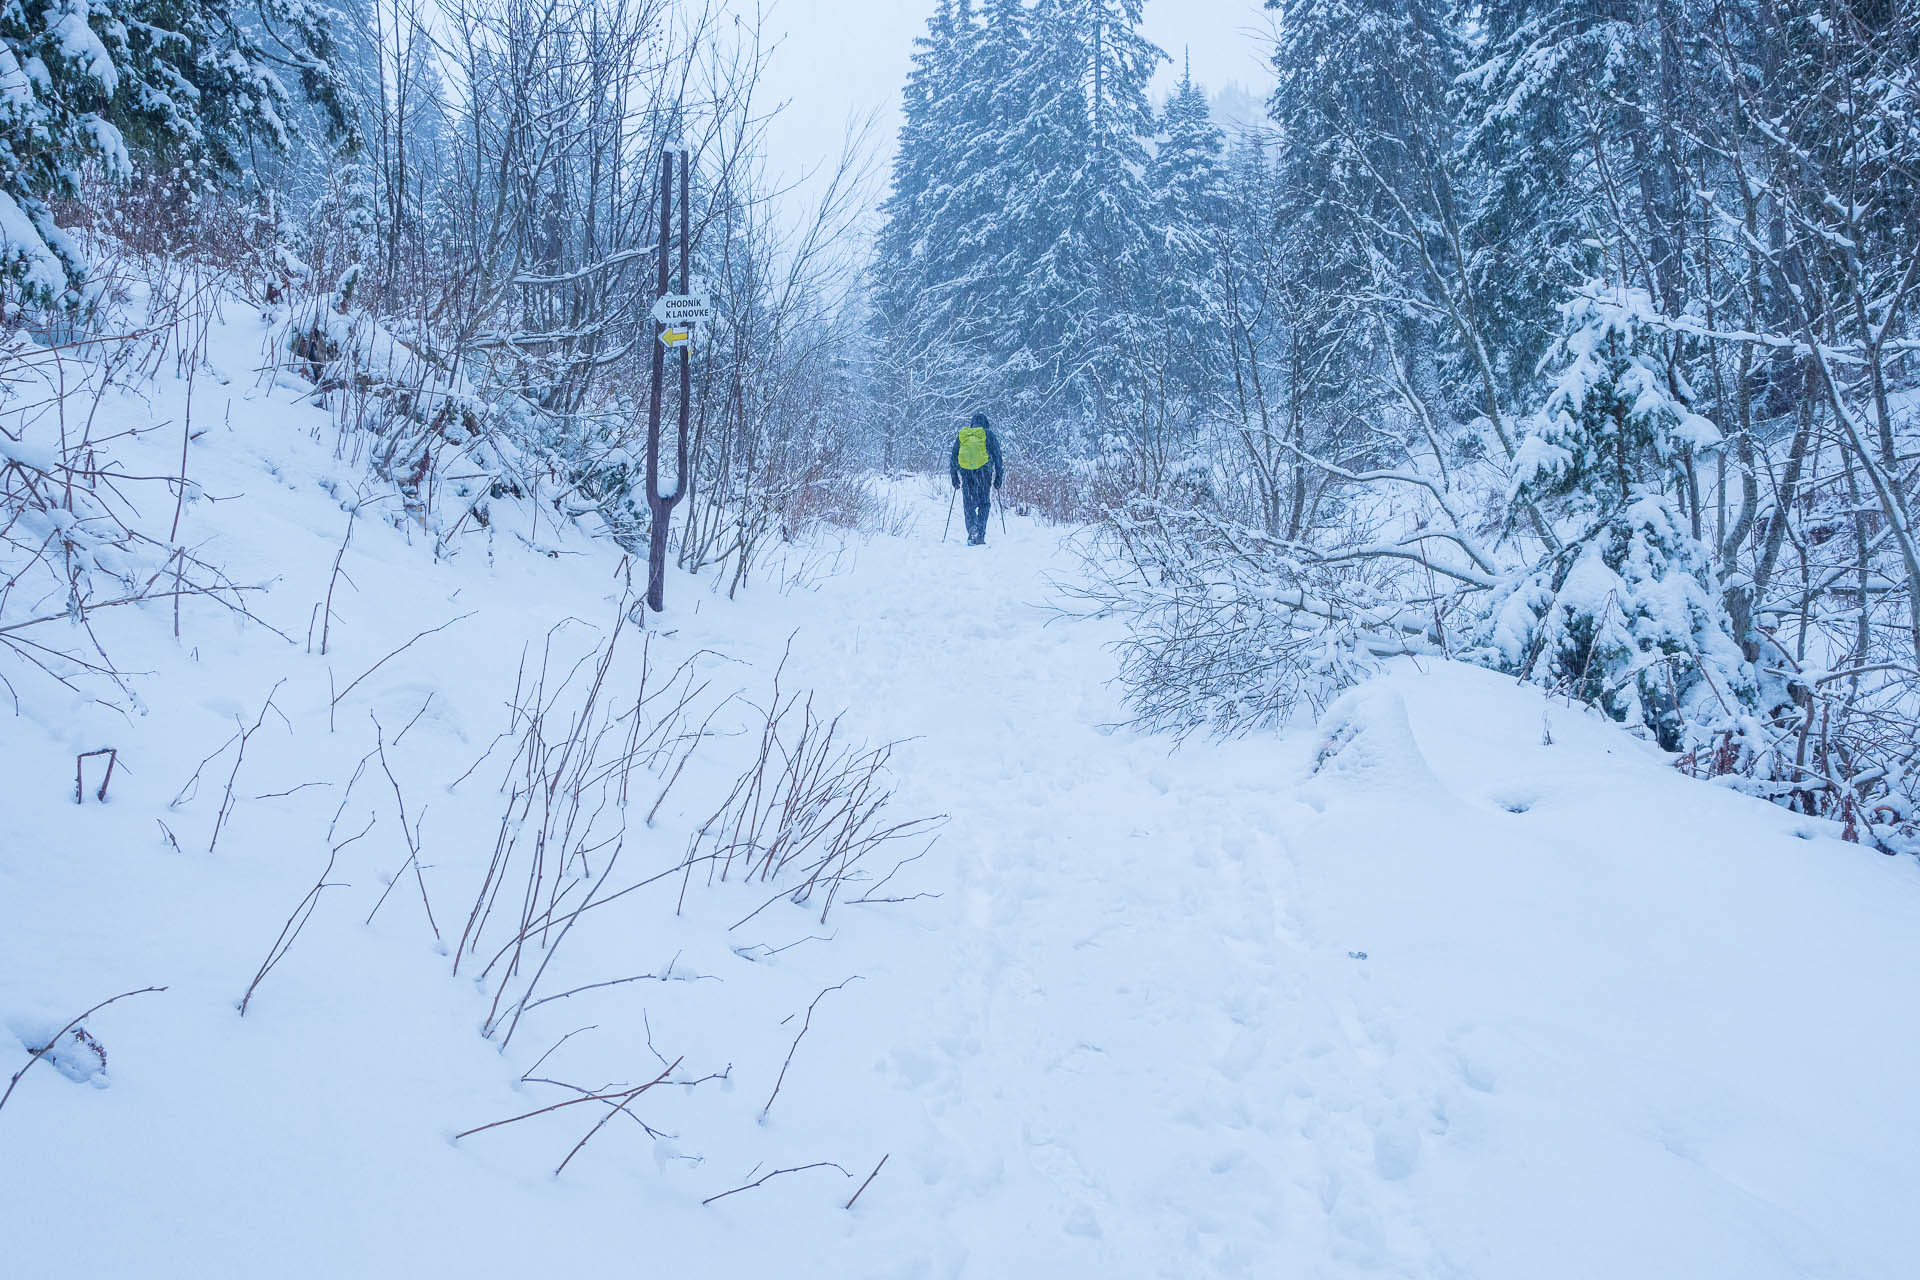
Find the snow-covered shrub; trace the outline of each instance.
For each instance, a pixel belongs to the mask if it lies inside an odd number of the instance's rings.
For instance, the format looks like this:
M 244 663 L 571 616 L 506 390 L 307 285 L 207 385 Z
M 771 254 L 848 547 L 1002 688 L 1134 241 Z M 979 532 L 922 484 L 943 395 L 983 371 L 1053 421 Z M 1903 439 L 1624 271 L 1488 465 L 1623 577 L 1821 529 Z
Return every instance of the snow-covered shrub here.
M 1642 290 L 1594 285 L 1565 306 L 1563 335 L 1550 352 L 1554 383 L 1518 451 L 1511 497 L 1542 512 L 1561 530 L 1561 542 L 1535 563 L 1499 582 L 1482 607 L 1470 657 L 1595 705 L 1622 723 L 1646 727 L 1664 749 L 1677 751 L 1744 723 L 1759 703 L 1756 678 L 1735 640 L 1708 549 L 1691 532 L 1672 499 L 1684 453 L 1717 443 L 1720 433 L 1678 398 L 1662 365 L 1652 301 Z
M 791 416 L 775 411 L 759 421 L 736 424 L 723 448 L 695 455 L 694 464 L 707 463 L 696 476 L 694 508 L 680 529 L 682 566 L 696 571 L 713 567 L 728 582 L 729 595 L 738 590 L 776 547 L 802 542 L 815 530 L 846 530 L 872 526 L 885 512 L 843 438 L 821 430 L 818 416 Z M 644 495 L 644 484 L 635 479 L 637 492 Z
M 1072 467 L 1048 468 L 1022 460 L 1019 464 L 1009 459 L 1009 468 L 1003 489 L 1003 500 L 1015 513 L 1057 524 L 1071 523 L 1084 517 L 1086 510 L 1080 478 Z
M 7 1029 L 22 1048 L 73 1082 L 88 1084 L 97 1089 L 110 1087 L 107 1050 L 100 1040 L 84 1026 L 63 1027 L 53 1018 L 22 1016 L 8 1019 Z
M 1116 431 L 1104 432 L 1086 457 L 1030 456 L 1021 450 L 1018 430 L 1002 430 L 1002 446 L 1006 454 L 1005 500 L 1016 512 L 1057 524 L 1093 524 L 1138 498 L 1215 510 L 1214 479 L 1207 461 L 1189 456 L 1169 459 Z
M 539 436 L 531 407 L 509 395 L 488 395 L 357 306 L 338 307 L 352 296 L 351 279 L 344 279 L 296 304 L 278 307 L 271 340 L 271 358 L 309 382 L 338 425 L 337 453 L 365 465 L 374 476 L 397 487 L 412 518 L 445 540 L 488 525 L 492 499 L 532 496 L 543 471 L 552 476 L 559 469 L 542 465 L 535 443 Z M 577 482 L 548 483 L 542 495 L 565 517 L 593 509 L 593 502 L 566 507 L 567 495 L 577 496 Z
M 644 548 L 650 524 L 644 488 L 644 446 L 636 423 L 645 420 L 632 404 L 615 397 L 603 407 L 564 412 L 543 407 L 511 389 L 487 382 L 484 365 L 470 378 L 429 342 L 414 341 L 355 301 L 360 273 L 351 264 L 336 281 L 292 294 L 298 301 L 276 308 L 271 357 L 312 385 L 340 429 L 335 449 L 399 491 L 409 517 L 436 536 L 441 553 L 451 551 L 454 537 L 490 526 L 493 502 L 505 499 L 538 503 L 550 519 L 579 521 L 630 551 Z
M 310 286 L 317 281 L 344 279 L 355 267 L 377 258 L 376 183 L 368 166 L 353 160 L 328 167 L 309 203 L 281 221 L 269 261 L 276 279 L 264 299 L 270 303 L 282 301 L 284 295 Z
M 248 617 L 247 591 L 174 539 L 167 517 L 199 493 L 191 478 L 129 475 L 114 450 L 115 433 L 94 434 L 111 416 L 98 410 L 124 381 L 131 381 L 166 337 L 151 333 L 145 342 L 125 341 L 89 348 L 80 356 L 40 346 L 17 335 L 0 350 L 0 464 L 0 655 L 20 669 L 111 701 L 118 694 L 130 705 L 137 701 L 115 660 L 92 630 L 91 617 L 98 611 L 142 602 L 199 598 Z M 0 690 L 17 697 L 13 673 L 0 666 Z

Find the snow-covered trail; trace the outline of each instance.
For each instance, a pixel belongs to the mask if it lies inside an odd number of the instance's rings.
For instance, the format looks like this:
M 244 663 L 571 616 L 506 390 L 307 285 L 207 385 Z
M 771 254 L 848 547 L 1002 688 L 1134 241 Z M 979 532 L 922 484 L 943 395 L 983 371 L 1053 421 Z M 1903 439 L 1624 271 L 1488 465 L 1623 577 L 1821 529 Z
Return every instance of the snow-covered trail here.
M 1909 868 L 1803 828 L 1780 810 L 1676 777 L 1642 745 L 1581 712 L 1467 668 L 1408 669 L 1351 695 L 1330 717 L 1332 751 L 1315 732 L 1185 748 L 1122 728 L 1104 625 L 1065 621 L 1043 606 L 1075 567 L 1053 534 L 1018 521 L 983 550 L 938 541 L 931 503 L 916 537 L 875 540 L 854 568 L 799 604 L 792 665 L 801 681 L 854 707 L 863 731 L 917 738 L 900 759 L 905 807 L 954 814 L 919 886 L 945 893 L 908 910 L 914 939 L 847 1044 L 850 1062 L 870 1037 L 917 1139 L 884 1202 L 926 1240 L 932 1275 L 1891 1276 L 1920 1243 L 1889 1191 L 1920 1176 L 1916 1106 L 1889 1100 L 1877 1064 L 1911 1061 L 1920 1044 L 1905 978 L 1919 954 L 1920 893 Z
M 1284 1097 L 1268 1038 L 1287 963 L 1286 932 L 1267 873 L 1280 865 L 1278 836 L 1261 821 L 1264 804 L 1279 803 L 1281 770 L 1270 756 L 1251 780 L 1194 785 L 1215 767 L 1169 757 L 1166 744 L 1105 728 L 1124 714 L 1108 686 L 1107 630 L 1050 613 L 1048 573 L 1072 571 L 1054 536 L 1018 521 L 983 549 L 924 536 L 869 546 L 855 571 L 819 592 L 820 621 L 797 634 L 794 665 L 815 689 L 844 691 L 865 730 L 917 738 L 901 759 L 906 807 L 951 812 L 953 823 L 937 850 L 945 897 L 913 908 L 925 932 L 911 965 L 938 982 L 883 1019 L 903 1046 L 894 1056 L 899 1083 L 926 1100 L 933 1128 L 923 1218 L 971 1245 L 966 1274 L 1212 1273 L 1265 1266 L 1288 1212 L 1275 1184 L 1279 1137 L 1269 1128 Z

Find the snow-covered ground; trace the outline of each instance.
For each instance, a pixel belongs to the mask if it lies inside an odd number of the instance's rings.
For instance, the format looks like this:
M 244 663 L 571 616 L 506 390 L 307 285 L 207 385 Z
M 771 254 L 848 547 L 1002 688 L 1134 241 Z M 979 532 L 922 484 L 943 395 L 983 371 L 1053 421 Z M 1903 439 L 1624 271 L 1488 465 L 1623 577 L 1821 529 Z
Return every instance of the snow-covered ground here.
M 517 1276 L 572 1273 L 819 1276 L 1899 1277 L 1920 1257 L 1920 1100 L 1907 1078 L 1920 1055 L 1920 875 L 1779 809 L 1675 775 L 1649 748 L 1579 710 L 1468 667 L 1408 664 L 1346 696 L 1316 729 L 1180 749 L 1122 728 L 1106 627 L 1053 614 L 1051 582 L 1076 571 L 1056 532 L 1016 519 L 983 550 L 940 539 L 945 493 L 903 488 L 911 531 L 854 541 L 833 576 L 785 594 L 761 586 L 732 603 L 679 576 L 651 641 L 629 627 L 607 683 L 631 703 L 643 644 L 655 679 L 691 660 L 712 730 L 649 827 L 640 815 L 667 779 L 648 773 L 615 881 L 672 871 L 751 755 L 775 674 L 860 741 L 896 740 L 894 816 L 950 815 L 927 856 L 903 866 L 876 903 L 766 903 L 768 886 L 669 876 L 582 918 L 541 993 L 649 974 L 531 1008 L 505 1048 L 481 1035 L 493 994 L 451 956 L 497 844 L 510 708 L 523 661 L 566 672 L 611 632 L 625 582 L 617 550 L 508 507 L 448 561 L 403 517 L 360 518 L 325 658 L 304 642 L 340 545 L 356 474 L 333 456 L 322 413 L 255 378 L 261 333 L 243 318 L 220 330 L 197 390 L 191 472 L 215 501 L 188 506 L 185 535 L 241 580 L 273 582 L 255 609 L 295 641 L 192 604 L 177 644 L 162 606 L 101 621 L 102 642 L 139 676 L 144 713 L 122 715 L 11 671 L 22 705 L 0 733 L 0 1088 L 40 1039 L 109 994 L 159 985 L 88 1020 L 107 1067 L 78 1042 L 26 1074 L 0 1114 L 0 1273 L 162 1277 Z M 132 471 L 171 472 L 184 389 L 171 382 L 102 411 L 171 428 L 117 446 Z M 339 856 L 309 923 L 239 1016 L 235 1005 L 337 843 L 372 822 Z M 592 1102 L 454 1138 L 617 1081 L 638 1087 L 678 1065 L 620 1116 L 553 1174 L 606 1111 Z M 121 753 L 107 803 L 73 803 L 74 755 L 110 745 Z M 259 718 L 236 775 L 230 745 L 174 805 L 198 763 Z M 416 633 L 453 620 L 353 685 Z M 881 875 L 921 845 L 874 856 Z M 416 878 L 399 811 L 421 845 Z

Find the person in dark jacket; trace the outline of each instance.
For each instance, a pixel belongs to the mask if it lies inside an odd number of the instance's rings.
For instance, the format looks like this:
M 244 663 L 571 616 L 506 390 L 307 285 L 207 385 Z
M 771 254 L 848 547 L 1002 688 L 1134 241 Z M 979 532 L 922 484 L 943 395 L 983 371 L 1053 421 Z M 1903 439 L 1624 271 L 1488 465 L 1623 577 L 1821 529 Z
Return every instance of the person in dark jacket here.
M 999 441 L 984 414 L 975 413 L 969 426 L 958 431 L 950 460 L 950 477 L 953 487 L 961 490 L 969 545 L 984 545 L 992 491 L 1000 489 L 1005 476 Z

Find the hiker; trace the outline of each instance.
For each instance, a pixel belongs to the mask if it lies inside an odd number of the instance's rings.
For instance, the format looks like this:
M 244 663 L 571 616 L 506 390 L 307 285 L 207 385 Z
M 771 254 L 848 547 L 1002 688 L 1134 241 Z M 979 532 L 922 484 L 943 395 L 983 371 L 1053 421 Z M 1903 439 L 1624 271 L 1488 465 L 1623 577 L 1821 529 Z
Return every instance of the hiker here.
M 990 490 L 999 490 L 1005 476 L 998 438 L 983 413 L 974 413 L 970 425 L 958 431 L 950 462 L 950 478 L 954 488 L 961 489 L 969 545 L 984 545 L 991 500 Z

